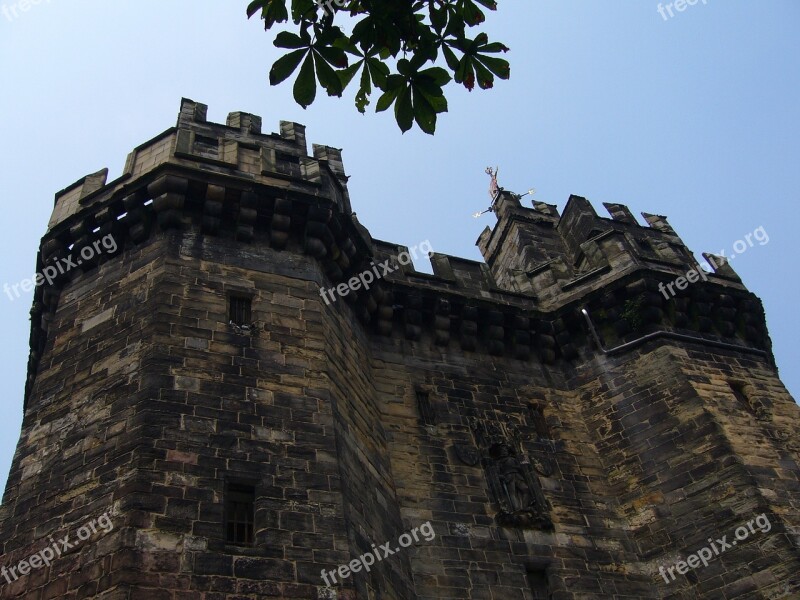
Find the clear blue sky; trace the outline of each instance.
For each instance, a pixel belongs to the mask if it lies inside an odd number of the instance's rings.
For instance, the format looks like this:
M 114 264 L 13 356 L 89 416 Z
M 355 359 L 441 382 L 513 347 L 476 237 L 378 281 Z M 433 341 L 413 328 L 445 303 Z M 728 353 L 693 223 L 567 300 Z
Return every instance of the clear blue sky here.
M 764 301 L 780 372 L 789 389 L 800 393 L 797 267 L 793 259 L 798 232 L 800 176 L 800 35 L 800 4 L 794 0 L 701 0 L 665 22 L 653 1 L 500 0 L 501 10 L 487 21 L 488 32 L 511 47 L 512 79 L 489 92 L 452 90 L 449 115 L 442 115 L 435 138 L 414 131 L 402 136 L 388 115 L 358 115 L 350 101 L 322 97 L 305 112 L 291 101 L 291 86 L 268 87 L 267 72 L 278 53 L 258 21 L 244 18 L 245 0 L 146 0 L 46 0 L 9 19 L 11 0 L 0 0 L 0 165 L 0 190 L 6 210 L 4 235 L 0 239 L 0 286 L 32 276 L 37 248 L 51 212 L 54 193 L 86 174 L 109 166 L 111 179 L 120 175 L 127 153 L 135 146 L 174 124 L 182 95 L 209 104 L 209 119 L 223 122 L 229 111 L 243 110 L 263 116 L 265 130 L 276 131 L 280 118 L 307 124 L 309 141 L 343 148 L 354 209 L 375 237 L 410 245 L 429 239 L 437 251 L 480 260 L 474 241 L 493 215 L 475 221 L 470 214 L 488 205 L 486 165 L 500 165 L 500 185 L 521 192 L 535 185 L 538 199 L 563 206 L 571 192 L 589 198 L 602 215 L 602 202 L 626 202 L 634 212 L 664 213 L 695 255 L 727 249 L 760 226 L 768 232 L 769 243 L 749 249 L 733 263 L 746 285 Z M 19 434 L 28 349 L 30 293 L 13 302 L 1 294 L 3 417 L 0 421 L 0 486 L 4 484 Z

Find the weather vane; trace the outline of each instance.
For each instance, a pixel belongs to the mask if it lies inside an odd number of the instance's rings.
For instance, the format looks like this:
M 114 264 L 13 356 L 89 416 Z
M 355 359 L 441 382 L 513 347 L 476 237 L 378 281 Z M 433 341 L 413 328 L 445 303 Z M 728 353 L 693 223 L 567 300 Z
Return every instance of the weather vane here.
M 485 171 L 491 178 L 489 189 L 489 195 L 493 202 L 494 201 L 500 189 L 497 180 L 497 176 L 499 172 L 499 167 L 495 167 L 493 171 L 491 167 L 487 167 Z
M 497 179 L 499 171 L 499 167 L 491 168 L 492 167 L 487 167 L 484 172 L 491 177 L 488 193 L 493 203 L 485 210 L 477 212 L 472 215 L 474 218 L 478 218 L 488 212 L 494 212 L 494 203 L 497 199 L 502 188 L 500 188 Z M 533 188 L 521 195 L 516 195 L 518 199 L 523 197 L 526 195 L 532 195 L 536 192 Z

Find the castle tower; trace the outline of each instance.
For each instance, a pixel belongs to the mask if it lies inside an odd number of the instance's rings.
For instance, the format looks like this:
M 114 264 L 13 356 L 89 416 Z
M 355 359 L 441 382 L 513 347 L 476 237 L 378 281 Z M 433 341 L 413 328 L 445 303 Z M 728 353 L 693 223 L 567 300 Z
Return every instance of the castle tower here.
M 427 239 L 410 248 L 373 239 L 352 213 L 340 150 L 315 144 L 309 155 L 303 125 L 281 121 L 279 134 L 262 134 L 261 117 L 237 111 L 223 124 L 207 123 L 205 105 L 183 99 L 177 125 L 133 150 L 121 177 L 108 183 L 105 169 L 60 191 L 36 261 L 42 279 L 35 292 L 23 427 L 0 511 L 0 598 L 146 600 L 293 598 L 353 600 L 427 599 L 800 598 L 798 409 L 776 373 L 762 307 L 722 258 L 709 256 L 717 268 L 706 274 L 663 217 L 648 214 L 642 227 L 622 204 L 606 205 L 612 218 L 600 218 L 587 200 L 573 195 L 562 213 L 539 201 L 527 209 L 516 195 L 499 188 L 493 204 L 499 221 L 478 239 L 485 264 L 437 253 Z M 410 260 L 430 252 L 433 275 L 417 272 Z

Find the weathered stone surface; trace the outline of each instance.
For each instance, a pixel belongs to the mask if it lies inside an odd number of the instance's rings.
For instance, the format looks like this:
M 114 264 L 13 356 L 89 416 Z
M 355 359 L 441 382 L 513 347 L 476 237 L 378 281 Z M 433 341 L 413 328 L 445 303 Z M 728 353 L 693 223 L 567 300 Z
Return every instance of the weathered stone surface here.
M 184 99 L 178 124 L 131 153 L 123 181 L 83 180 L 60 195 L 40 251 L 42 266 L 65 256 L 68 249 L 112 235 L 120 248 L 37 288 L 32 315 L 31 352 L 22 432 L 0 512 L 3 565 L 15 567 L 59 538 L 94 521 L 97 531 L 46 567 L 0 580 L 0 598 L 115 598 L 238 600 L 245 598 L 532 600 L 546 588 L 550 598 L 800 598 L 797 407 L 777 377 L 760 302 L 724 267 L 668 301 L 658 287 L 693 267 L 692 257 L 663 216 L 646 215 L 651 227 L 640 227 L 623 205 L 608 205 L 613 219 L 599 218 L 585 198 L 571 197 L 562 217 L 550 204 L 523 208 L 518 197 L 501 189 L 494 203 L 499 222 L 477 241 L 488 264 L 433 253 L 434 276 L 418 273 L 400 258 L 406 247 L 373 240 L 351 213 L 341 152 L 321 145 L 308 157 L 304 127 L 284 121 L 279 134 L 262 134 L 259 116 L 232 112 L 226 125 L 208 123 L 205 106 Z M 225 481 L 251 482 L 255 489 L 255 543 L 249 548 L 225 542 Z M 730 542 L 750 522 L 747 538 L 668 583 L 658 567 L 671 568 L 725 535 Z M 320 571 L 335 571 L 388 542 L 393 553 L 327 587 Z M 251 299 L 252 324 L 230 322 L 230 297 Z M 595 341 L 581 310 L 586 307 L 603 347 Z M 384 276 L 378 266 L 386 260 L 400 268 Z M 108 532 L 96 525 L 105 513 L 114 524 Z M 344 285 L 345 298 L 320 292 Z M 367 271 L 377 276 L 348 290 Z

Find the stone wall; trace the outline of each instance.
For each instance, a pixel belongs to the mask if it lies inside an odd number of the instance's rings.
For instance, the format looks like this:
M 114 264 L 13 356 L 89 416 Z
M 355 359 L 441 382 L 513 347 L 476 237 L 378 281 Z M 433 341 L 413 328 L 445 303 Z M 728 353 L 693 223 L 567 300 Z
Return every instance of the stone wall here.
M 798 594 L 798 408 L 777 377 L 761 305 L 724 261 L 707 278 L 671 299 L 659 293 L 660 286 L 697 264 L 663 216 L 647 215 L 645 228 L 621 205 L 607 205 L 611 218 L 600 218 L 585 199 L 573 196 L 562 213 L 542 202 L 522 208 L 518 196 L 501 189 L 493 203 L 499 222 L 477 240 L 487 264 L 432 253 L 433 275 L 418 272 L 405 261 L 403 246 L 373 239 L 352 213 L 340 151 L 321 145 L 308 155 L 303 126 L 282 121 L 279 134 L 263 134 L 258 116 L 232 112 L 225 125 L 206 122 L 204 105 L 184 99 L 178 124 L 132 151 L 122 177 L 109 183 L 102 171 L 60 191 L 36 264 L 43 270 L 108 235 L 116 244 L 36 289 L 23 429 L 0 511 L 1 564 L 19 569 L 0 579 L 0 598 L 87 598 L 240 600 L 244 598 L 537 600 L 676 598 L 788 598 Z M 254 544 L 234 545 L 226 540 L 225 514 L 228 484 L 254 486 Z M 668 569 L 750 521 L 751 531 L 707 564 L 672 577 Z M 320 289 L 344 285 L 386 260 L 397 269 L 342 297 L 324 299 Z M 321 575 L 385 546 L 374 565 L 329 584 Z M 18 566 L 66 534 L 75 546 L 32 569 Z M 250 299 L 252 324 L 231 323 L 229 305 L 232 297 Z M 429 524 L 435 536 L 400 545 L 400 538 Z

